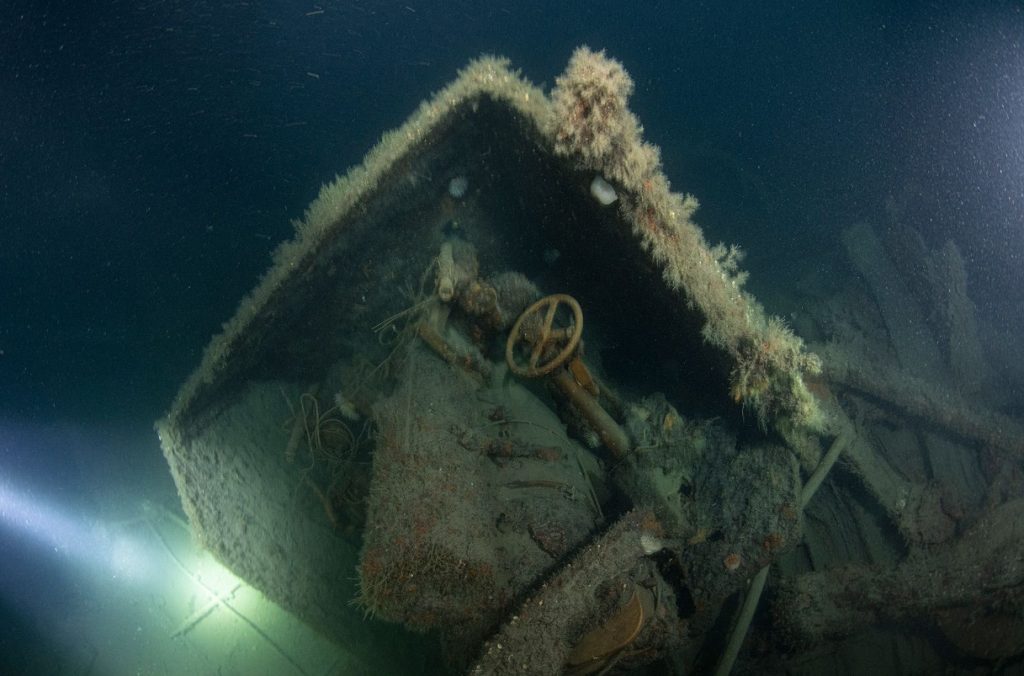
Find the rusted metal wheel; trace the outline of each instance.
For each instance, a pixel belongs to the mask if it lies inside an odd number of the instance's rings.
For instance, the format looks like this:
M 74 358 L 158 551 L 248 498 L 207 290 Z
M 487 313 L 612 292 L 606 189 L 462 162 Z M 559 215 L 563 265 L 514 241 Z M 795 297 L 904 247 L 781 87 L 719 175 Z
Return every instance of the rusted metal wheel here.
M 512 372 L 522 377 L 535 378 L 549 374 L 567 362 L 577 349 L 582 335 L 583 325 L 582 309 L 574 298 L 566 294 L 553 294 L 540 299 L 525 310 L 516 321 L 510 332 L 506 347 L 506 360 Z M 559 309 L 565 305 L 572 314 L 567 326 L 555 327 Z M 529 357 L 525 364 L 516 355 L 519 342 L 525 342 L 529 347 Z

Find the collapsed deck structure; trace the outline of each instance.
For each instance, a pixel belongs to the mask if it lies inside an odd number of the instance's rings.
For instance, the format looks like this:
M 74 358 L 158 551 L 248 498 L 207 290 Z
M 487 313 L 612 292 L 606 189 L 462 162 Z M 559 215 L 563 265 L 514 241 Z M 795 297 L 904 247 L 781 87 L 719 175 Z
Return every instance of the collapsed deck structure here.
M 522 79 L 503 59 L 481 57 L 380 141 L 361 164 L 322 189 L 267 272 L 209 346 L 157 429 L 186 512 L 199 540 L 234 572 L 378 670 L 400 672 L 433 660 L 438 669 L 492 673 L 529 669 L 575 673 L 639 669 L 657 659 L 692 664 L 722 647 L 711 630 L 732 615 L 727 602 L 801 540 L 803 508 L 842 447 L 825 455 L 830 436 L 849 441 L 839 408 L 821 403 L 820 362 L 780 320 L 769 317 L 744 288 L 737 248 L 710 244 L 692 220 L 697 200 L 673 191 L 627 102 L 633 83 L 617 61 L 581 47 L 549 95 Z M 418 652 L 393 650 L 396 640 L 415 644 Z

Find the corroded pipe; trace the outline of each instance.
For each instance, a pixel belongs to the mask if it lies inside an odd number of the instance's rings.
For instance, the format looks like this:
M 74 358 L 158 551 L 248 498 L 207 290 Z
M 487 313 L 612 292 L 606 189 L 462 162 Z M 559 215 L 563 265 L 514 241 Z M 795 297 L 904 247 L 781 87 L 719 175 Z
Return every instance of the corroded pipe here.
M 577 383 L 570 372 L 565 369 L 558 369 L 552 376 L 552 381 L 558 388 L 578 409 L 595 429 L 602 442 L 612 453 L 617 458 L 624 457 L 631 448 L 629 437 L 621 427 L 604 409 L 595 397 Z

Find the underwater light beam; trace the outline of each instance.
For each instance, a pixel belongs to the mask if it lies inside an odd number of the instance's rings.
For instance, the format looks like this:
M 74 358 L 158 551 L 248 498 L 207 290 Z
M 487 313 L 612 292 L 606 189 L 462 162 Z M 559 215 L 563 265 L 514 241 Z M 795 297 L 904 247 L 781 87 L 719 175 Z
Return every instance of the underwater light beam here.
M 140 581 L 148 578 L 153 569 L 152 558 L 137 541 L 122 535 L 112 536 L 104 525 L 87 523 L 84 519 L 76 518 L 33 496 L 16 490 L 8 484 L 0 484 L 0 525 L 46 547 L 59 556 L 64 556 L 118 578 Z

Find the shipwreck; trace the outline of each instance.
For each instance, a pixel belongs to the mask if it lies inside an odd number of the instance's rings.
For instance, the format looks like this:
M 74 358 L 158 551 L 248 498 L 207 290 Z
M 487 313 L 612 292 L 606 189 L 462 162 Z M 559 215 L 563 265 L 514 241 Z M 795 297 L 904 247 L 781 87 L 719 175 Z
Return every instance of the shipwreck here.
M 885 567 L 873 594 L 904 589 L 927 567 L 916 548 L 940 546 L 957 576 L 973 572 L 964 556 L 978 532 L 1020 514 L 1014 501 L 986 511 L 981 497 L 935 527 L 928 515 L 947 506 L 935 482 L 895 480 L 866 444 L 864 413 L 852 420 L 842 394 L 911 405 L 889 409 L 911 421 L 938 415 L 904 391 L 864 391 L 887 386 L 829 343 L 825 362 L 746 291 L 739 248 L 711 243 L 694 221 L 697 199 L 673 190 L 627 101 L 634 85 L 620 63 L 581 47 L 549 93 L 534 87 L 499 58 L 480 57 L 379 142 L 359 165 L 323 188 L 259 282 L 211 343 L 157 428 L 186 513 L 199 540 L 237 575 L 350 651 L 376 673 L 428 668 L 451 673 L 641 673 L 655 663 L 682 670 L 732 666 L 756 612 L 772 641 L 789 645 L 790 669 L 814 671 L 830 658 L 821 645 L 854 640 L 859 631 L 900 612 L 958 627 L 964 622 L 935 591 L 892 609 L 871 593 L 872 571 Z M 845 490 L 889 522 L 887 559 L 824 544 L 839 536 L 805 517 L 836 459 L 864 488 L 831 488 L 828 509 L 843 504 Z M 978 439 L 989 423 L 953 401 L 948 443 L 994 445 L 1003 453 L 1019 452 L 1019 438 Z M 990 600 L 1001 617 L 1020 604 L 1020 568 L 1002 567 Z M 769 670 L 777 657 L 747 655 Z M 872 526 L 850 522 L 845 537 Z M 774 591 L 769 604 L 758 603 L 766 585 Z

